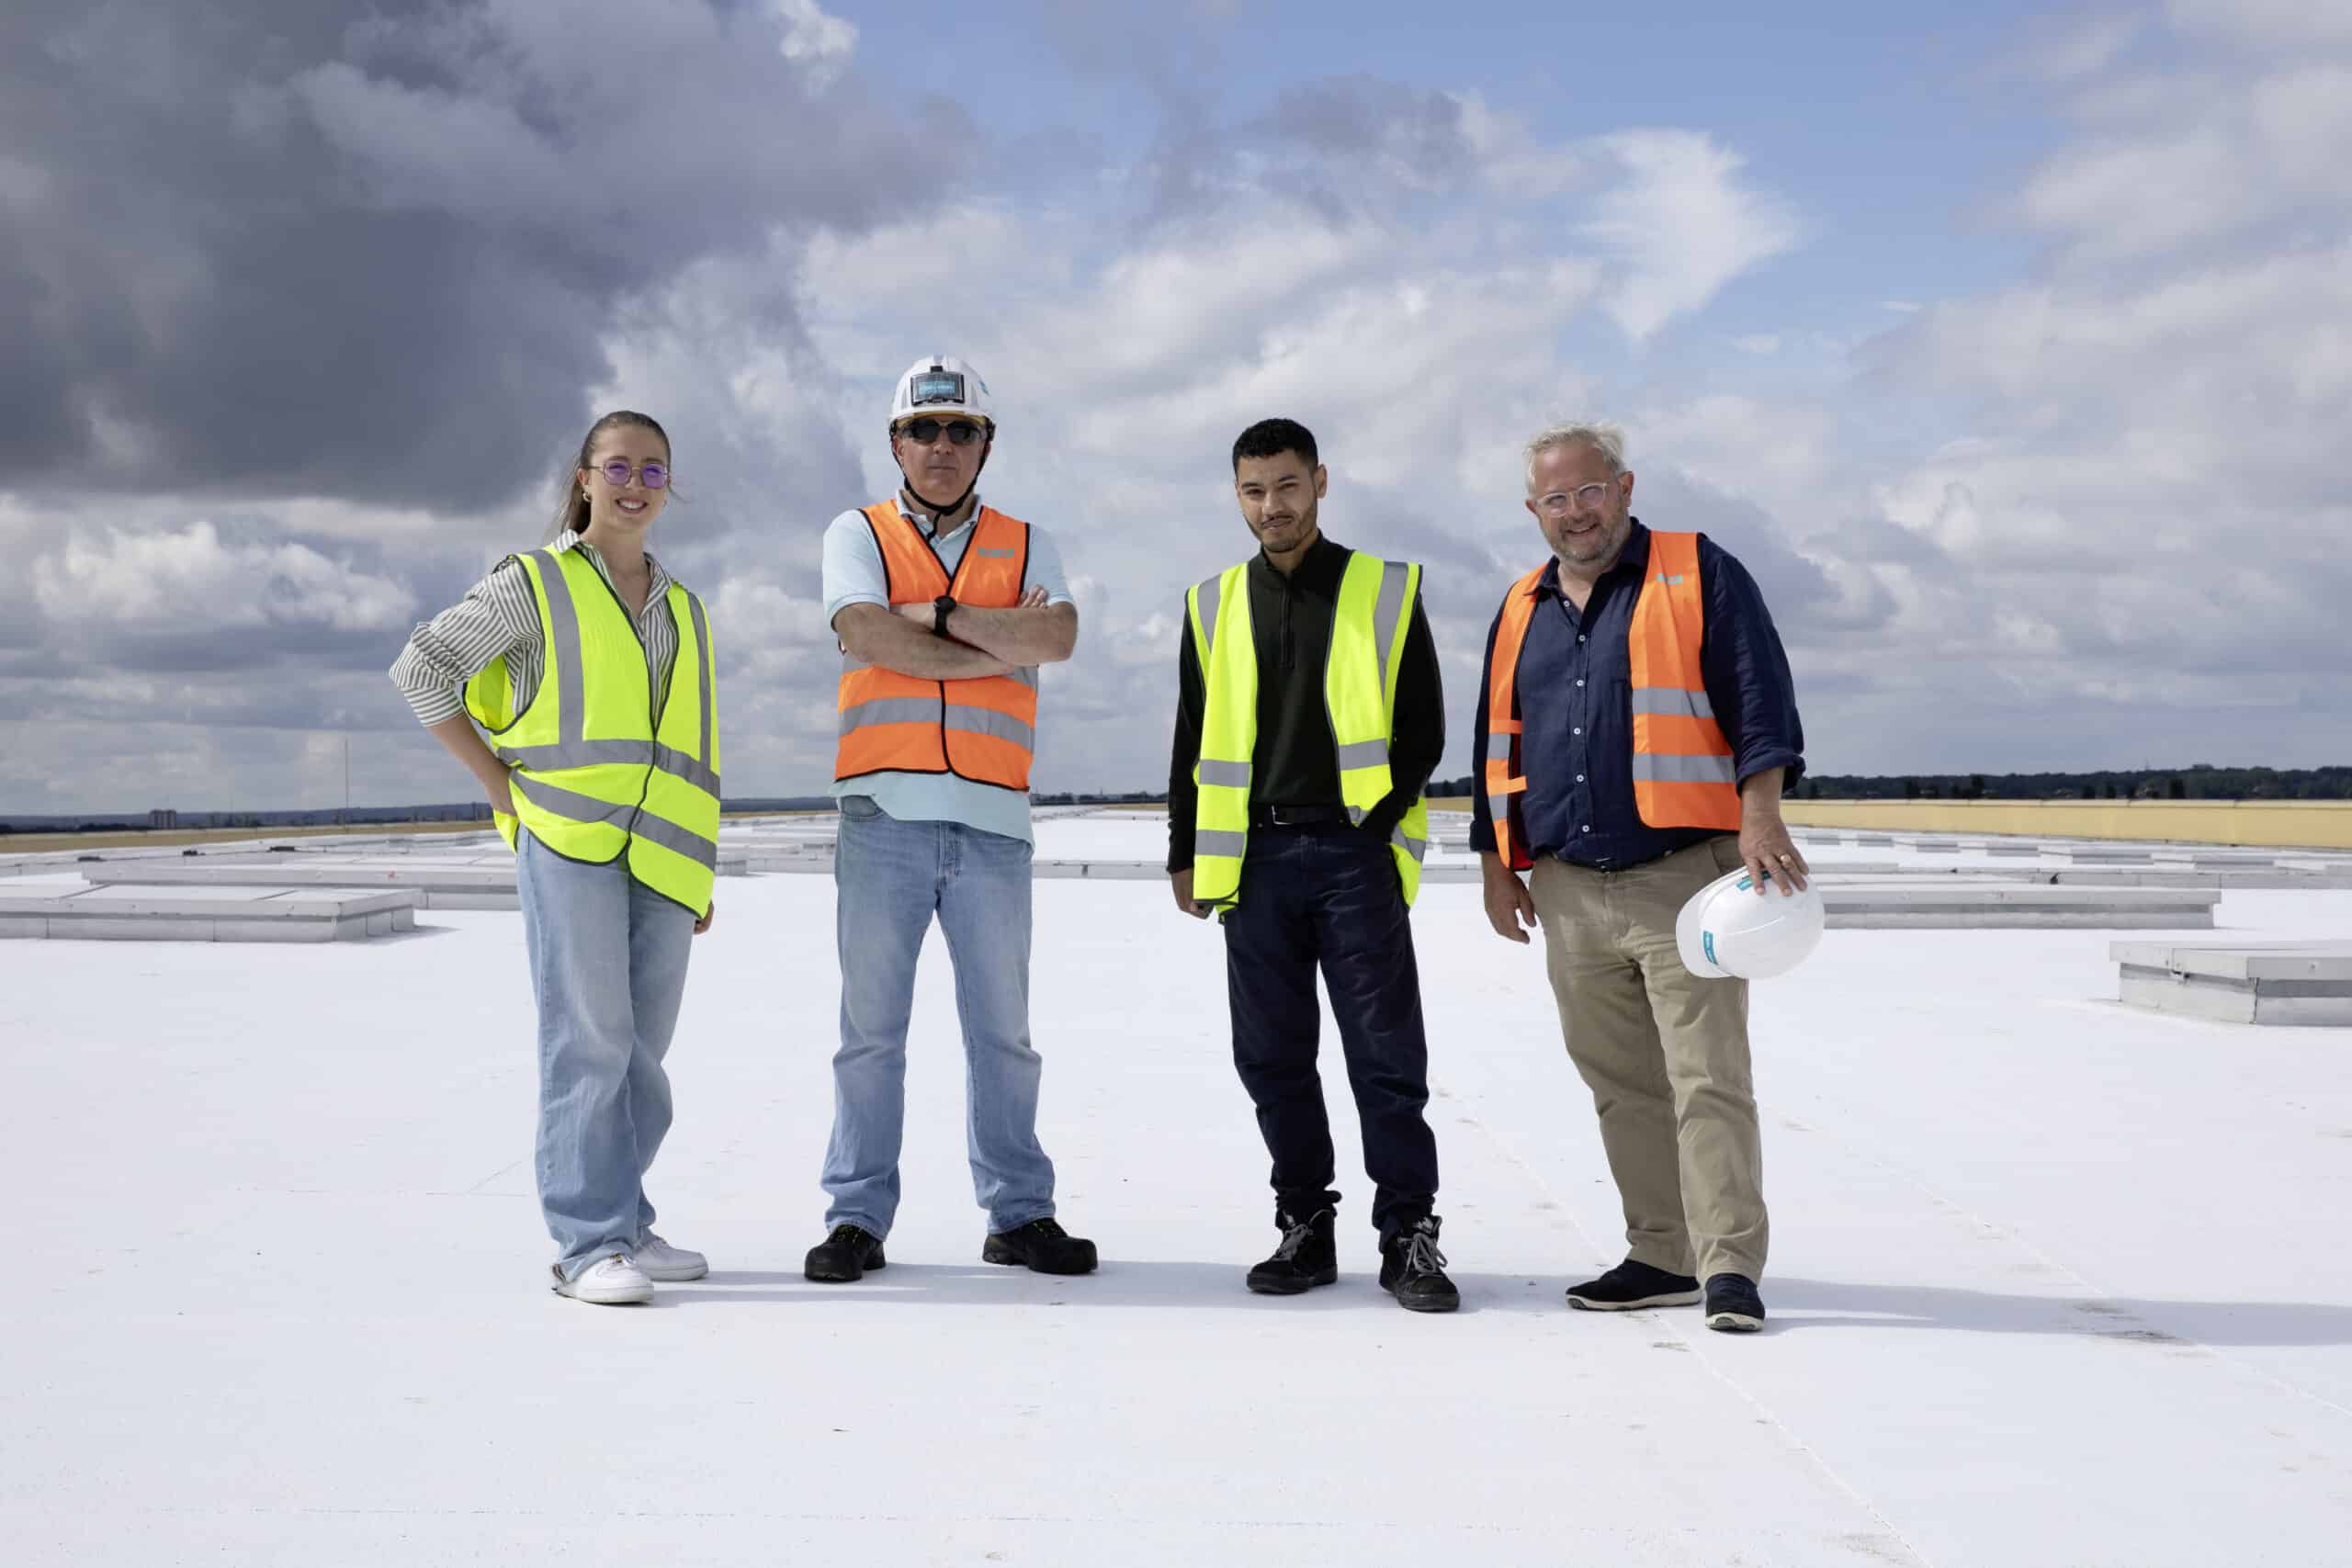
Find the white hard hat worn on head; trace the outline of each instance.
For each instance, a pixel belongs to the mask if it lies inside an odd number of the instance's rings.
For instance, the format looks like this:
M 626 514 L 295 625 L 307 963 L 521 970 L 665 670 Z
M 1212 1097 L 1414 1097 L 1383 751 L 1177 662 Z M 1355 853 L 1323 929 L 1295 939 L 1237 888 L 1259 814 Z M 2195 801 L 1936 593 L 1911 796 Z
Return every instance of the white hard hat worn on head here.
M 1769 886 L 1759 897 L 1749 872 L 1744 867 L 1718 878 L 1692 896 L 1679 913 L 1676 925 L 1677 946 L 1685 968 L 1699 977 L 1770 978 L 1792 969 L 1815 950 L 1825 926 L 1825 908 L 1817 886 L 1811 883 L 1791 895 Z
M 899 379 L 894 389 L 890 423 L 894 430 L 902 421 L 921 417 L 967 416 L 993 428 L 992 400 L 986 383 L 969 365 L 958 356 L 939 355 L 918 359 Z

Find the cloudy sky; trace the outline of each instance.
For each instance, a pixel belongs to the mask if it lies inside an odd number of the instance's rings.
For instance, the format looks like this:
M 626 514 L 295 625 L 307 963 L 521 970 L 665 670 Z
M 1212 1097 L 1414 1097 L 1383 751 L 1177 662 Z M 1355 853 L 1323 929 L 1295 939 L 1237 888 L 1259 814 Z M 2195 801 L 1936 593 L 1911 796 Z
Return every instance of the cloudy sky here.
M 817 0 L 13 0 L 0 24 L 0 549 L 18 572 L 0 628 L 0 811 L 338 804 L 348 740 L 356 803 L 464 799 L 471 785 L 415 726 L 383 673 L 410 627 L 543 527 L 559 468 L 598 411 L 638 406 L 670 425 L 683 489 L 655 547 L 713 606 L 730 795 L 814 792 L 831 774 L 833 649 L 819 611 L 819 536 L 835 511 L 887 493 L 889 378 L 918 353 L 963 352 L 984 371 L 1005 411 L 984 494 L 1059 536 L 1084 615 L 1078 658 L 1047 675 L 1039 788 L 1143 787 L 1163 783 L 1181 589 L 1247 552 L 1225 454 L 1242 424 L 1282 412 L 1316 429 L 1332 471 L 1325 529 L 1342 542 L 1422 560 L 1454 719 L 1445 773 L 1465 773 L 1477 649 L 1503 585 L 1541 558 L 1515 449 L 1550 418 L 1600 414 L 1630 428 L 1638 513 L 1656 526 L 1702 528 L 1756 570 L 1792 655 L 1816 771 L 1883 772 L 2352 761 L 2352 8 L 2291 0 L 2177 0 L 2052 14 L 2018 4 L 1603 6 L 1564 23 L 1552 6 L 1419 7 L 1057 1 L 821 8 Z

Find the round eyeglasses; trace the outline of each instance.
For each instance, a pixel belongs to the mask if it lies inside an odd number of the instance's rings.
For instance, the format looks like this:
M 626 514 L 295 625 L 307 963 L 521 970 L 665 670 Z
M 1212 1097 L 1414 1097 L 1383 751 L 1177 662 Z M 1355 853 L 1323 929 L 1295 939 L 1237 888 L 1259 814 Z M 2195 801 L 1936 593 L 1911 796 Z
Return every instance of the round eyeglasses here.
M 1580 487 L 1573 491 L 1553 491 L 1535 499 L 1536 507 L 1546 515 L 1560 516 L 1577 511 L 1589 510 L 1601 505 L 1611 487 L 1603 482 L 1594 482 Z
M 670 473 L 667 464 L 658 459 L 648 459 L 635 466 L 623 459 L 614 458 L 598 465 L 598 470 L 609 484 L 616 488 L 626 486 L 633 476 L 639 478 L 647 490 L 661 490 L 666 487 Z

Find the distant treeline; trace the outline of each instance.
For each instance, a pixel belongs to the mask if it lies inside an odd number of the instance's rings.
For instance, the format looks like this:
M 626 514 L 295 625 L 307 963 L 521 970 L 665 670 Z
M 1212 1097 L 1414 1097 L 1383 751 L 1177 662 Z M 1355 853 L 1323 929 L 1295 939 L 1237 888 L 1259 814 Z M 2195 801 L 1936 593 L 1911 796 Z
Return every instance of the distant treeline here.
M 2118 770 L 2080 773 L 1806 776 L 1791 799 L 2187 800 L 2352 800 L 2352 766 L 2303 770 L 2199 766 L 2182 769 Z M 0 818 L 0 833 L 74 833 L 158 829 L 249 829 L 490 819 L 486 804 L 468 803 L 331 809 L 21 816 Z M 1165 791 L 1036 793 L 1032 799 L 1038 806 L 1165 804 Z M 828 808 L 831 803 L 825 795 L 728 799 L 724 810 L 735 814 Z M 1475 779 L 1432 779 L 1425 792 L 1433 798 L 1461 798 L 1474 794 Z
M 485 800 L 457 803 L 337 808 L 204 811 L 163 809 L 136 813 L 0 816 L 0 835 L 85 833 L 132 830 L 212 829 L 344 826 L 359 827 L 424 822 L 491 822 L 491 811 Z M 757 813 L 825 808 L 832 803 L 824 796 L 727 799 L 723 807 L 729 813 Z
M 2217 767 L 2202 764 L 2182 769 L 2110 770 L 2075 773 L 1878 775 L 1807 774 L 1790 796 L 1796 799 L 2188 800 L 2325 800 L 2352 798 L 2352 766 L 2301 770 Z M 1458 780 L 1431 782 L 1427 794 L 1437 797 L 1471 795 L 1474 781 L 1466 776 Z

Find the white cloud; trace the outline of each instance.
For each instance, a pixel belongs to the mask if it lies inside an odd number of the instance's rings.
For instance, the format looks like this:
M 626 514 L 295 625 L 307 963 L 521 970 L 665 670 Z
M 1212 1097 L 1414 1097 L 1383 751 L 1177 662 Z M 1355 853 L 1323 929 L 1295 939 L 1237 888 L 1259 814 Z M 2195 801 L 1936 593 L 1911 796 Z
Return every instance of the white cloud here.
M 786 27 L 778 49 L 784 57 L 800 67 L 812 85 L 820 88 L 831 86 L 845 72 L 855 48 L 859 29 L 852 23 L 825 12 L 815 0 L 777 0 L 777 10 Z
M 182 633 L 202 626 L 226 628 L 311 624 L 338 631 L 391 631 L 414 616 L 416 601 L 405 584 L 337 562 L 298 542 L 243 546 L 224 541 L 209 521 L 198 521 L 171 533 L 134 536 L 112 531 L 96 539 L 76 530 L 55 553 L 36 559 L 32 567 L 33 599 L 44 615 L 62 625 L 98 622 L 134 627 L 166 626 Z
M 1640 130 L 1602 138 L 1594 145 L 1620 168 L 1620 178 L 1597 200 L 1595 213 L 1578 231 L 1619 257 L 1620 269 L 1611 281 L 1609 310 L 1628 334 L 1638 341 L 1653 334 L 1667 321 L 1705 305 L 1731 280 L 1797 245 L 1801 231 L 1792 209 L 1781 200 L 1740 177 L 1747 160 L 1704 133 L 1683 130 Z

